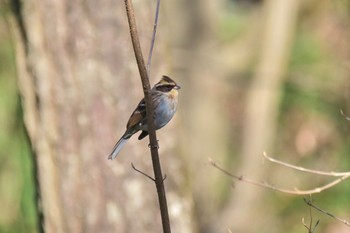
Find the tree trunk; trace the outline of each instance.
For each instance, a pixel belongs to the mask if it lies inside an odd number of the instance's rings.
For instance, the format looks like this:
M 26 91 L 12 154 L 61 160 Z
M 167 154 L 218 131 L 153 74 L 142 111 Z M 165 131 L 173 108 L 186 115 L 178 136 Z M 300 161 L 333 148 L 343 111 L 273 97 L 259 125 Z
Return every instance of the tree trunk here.
M 255 177 L 259 180 L 264 178 L 265 169 L 261 162 L 261 156 L 264 151 L 271 152 L 276 132 L 279 105 L 281 90 L 284 80 L 285 72 L 291 47 L 291 39 L 294 33 L 299 6 L 299 1 L 281 0 L 268 0 L 264 2 L 265 13 L 264 14 L 265 25 L 262 34 L 261 52 L 253 80 L 248 91 L 245 107 L 243 132 L 242 161 L 239 170 L 236 174 L 249 174 L 249 177 Z M 261 231 L 264 221 L 261 216 L 267 215 L 264 206 L 261 202 L 263 196 L 261 190 L 254 186 L 240 183 L 236 183 L 230 201 L 227 205 L 220 218 L 217 229 L 223 230 L 232 226 L 232 232 L 254 232 Z
M 16 40 L 19 81 L 22 98 L 26 126 L 36 155 L 37 173 L 40 189 L 40 205 L 43 216 L 43 229 L 47 232 L 119 232 L 161 232 L 161 226 L 155 186 L 147 179 L 131 169 L 131 162 L 139 169 L 152 175 L 151 161 L 148 148 L 148 138 L 141 142 L 133 137 L 115 161 L 108 161 L 107 157 L 118 138 L 124 133 L 126 122 L 139 101 L 143 97 L 141 85 L 131 45 L 124 5 L 122 1 L 107 0 L 102 2 L 69 0 L 52 1 L 46 0 L 28 0 L 24 1 L 12 0 L 15 9 L 14 32 Z M 171 125 L 165 129 L 168 140 L 160 135 L 160 153 L 170 155 L 160 159 L 168 162 L 162 169 L 167 174 L 166 185 L 173 232 L 191 232 L 191 204 L 186 195 L 180 195 L 179 191 L 184 182 L 181 162 L 178 157 L 172 156 L 176 141 L 174 136 L 176 132 Z M 153 6 L 142 1 L 135 4 L 137 19 L 141 41 L 149 43 L 153 17 Z M 150 83 L 154 83 L 161 77 L 155 77 Z

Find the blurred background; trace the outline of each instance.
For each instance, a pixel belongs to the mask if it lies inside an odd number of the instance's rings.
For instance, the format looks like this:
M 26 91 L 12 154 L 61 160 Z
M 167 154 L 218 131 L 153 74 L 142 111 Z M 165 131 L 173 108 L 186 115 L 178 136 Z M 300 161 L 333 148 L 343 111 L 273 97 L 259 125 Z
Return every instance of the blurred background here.
M 242 232 L 307 232 L 301 220 L 310 221 L 309 210 L 302 197 L 280 193 L 233 181 L 208 164 L 208 157 L 216 161 L 232 173 L 285 188 L 311 189 L 329 182 L 330 178 L 301 173 L 263 161 L 262 154 L 265 150 L 270 156 L 295 165 L 326 171 L 350 171 L 350 123 L 340 112 L 350 116 L 350 0 L 238 0 L 202 1 L 171 0 L 162 2 L 158 32 L 151 77 L 153 85 L 163 73 L 169 75 L 182 86 L 178 112 L 173 121 L 158 133 L 163 172 L 167 174 L 166 185 L 173 232 Z M 109 151 L 123 132 L 128 118 L 142 95 L 141 88 L 131 46 L 123 1 L 107 1 L 96 6 L 94 1 L 8 1 L 0 1 L 0 165 L 0 232 L 40 232 L 42 228 L 47 232 L 161 232 L 155 188 L 153 184 L 130 168 L 131 161 L 143 171 L 152 174 L 146 139 L 142 143 L 133 138 L 121 153 L 117 160 L 112 162 L 106 160 Z M 345 181 L 313 197 L 314 203 L 335 215 L 349 219 L 350 181 Z M 153 1 L 134 1 L 140 35 L 143 45 L 145 58 L 148 51 L 155 5 Z M 349 232 L 348 226 L 313 210 L 312 221 L 321 220 L 315 232 L 336 233 Z M 40 187 L 40 208 L 37 208 L 36 182 Z M 42 212 L 45 220 L 43 227 L 39 223 L 38 212 Z

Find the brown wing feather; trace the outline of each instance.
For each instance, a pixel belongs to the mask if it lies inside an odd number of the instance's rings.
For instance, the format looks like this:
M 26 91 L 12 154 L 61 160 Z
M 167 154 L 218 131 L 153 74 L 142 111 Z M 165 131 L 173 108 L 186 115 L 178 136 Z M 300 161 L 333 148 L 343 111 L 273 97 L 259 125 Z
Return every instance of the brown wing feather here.
M 145 118 L 146 114 L 146 108 L 144 99 L 142 99 L 139 104 L 130 117 L 129 120 L 127 124 L 127 129 L 128 129 L 132 128 L 138 124 Z
M 146 124 L 146 106 L 145 101 L 146 100 L 142 99 L 130 117 L 128 122 L 127 125 L 127 129 L 133 129 L 130 131 L 134 131 L 135 130 L 134 127 L 141 123 L 142 124 Z M 152 96 L 152 100 L 154 104 L 154 108 L 157 108 L 157 106 L 159 103 L 159 101 L 156 101 L 159 96 L 161 93 L 157 91 L 153 91 L 151 92 Z M 139 130 L 141 128 L 138 128 L 135 132 Z

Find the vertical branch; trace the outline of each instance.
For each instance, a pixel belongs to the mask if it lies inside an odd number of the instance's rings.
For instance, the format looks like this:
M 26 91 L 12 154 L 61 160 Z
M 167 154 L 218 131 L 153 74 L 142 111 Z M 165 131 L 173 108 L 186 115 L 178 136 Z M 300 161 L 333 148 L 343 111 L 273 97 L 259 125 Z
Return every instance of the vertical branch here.
M 153 119 L 154 111 L 154 107 L 152 102 L 150 90 L 150 85 L 147 70 L 144 61 L 137 31 L 136 24 L 133 7 L 131 0 L 125 0 L 125 3 L 131 37 L 132 42 L 137 63 L 142 83 L 146 107 L 147 118 L 148 130 L 150 141 L 150 147 L 155 178 L 155 182 L 157 191 L 160 208 L 161 215 L 163 228 L 163 233 L 170 233 L 171 231 L 167 204 L 165 191 L 164 186 L 162 173 L 159 159 L 158 150 L 158 146 L 154 124 Z
M 152 56 L 154 46 L 156 35 L 157 25 L 158 21 L 159 9 L 160 4 L 160 0 L 157 0 L 156 12 L 155 17 L 153 31 L 151 43 L 150 48 L 148 59 L 147 65 L 146 69 L 147 67 L 148 76 L 150 76 L 150 71 Z

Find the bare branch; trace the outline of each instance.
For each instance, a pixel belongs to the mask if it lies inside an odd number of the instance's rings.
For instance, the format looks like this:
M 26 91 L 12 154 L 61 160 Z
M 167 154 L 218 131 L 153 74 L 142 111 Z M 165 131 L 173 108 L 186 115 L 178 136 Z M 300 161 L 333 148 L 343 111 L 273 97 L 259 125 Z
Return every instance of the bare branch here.
M 288 189 L 280 188 L 270 184 L 266 182 L 262 182 L 236 175 L 233 174 L 229 172 L 223 168 L 216 162 L 210 158 L 209 157 L 208 161 L 211 165 L 219 170 L 228 176 L 237 180 L 240 181 L 254 185 L 265 188 L 270 189 L 284 193 L 298 195 L 308 195 L 312 194 L 319 193 L 334 186 L 344 180 L 350 177 L 350 173 L 343 173 L 346 174 L 346 175 L 339 178 L 322 186 L 307 190 L 301 190 L 297 188 L 292 189 L 294 190 Z M 288 164 L 287 163 L 288 167 L 293 167 L 293 165 Z M 309 169 L 302 168 L 302 169 L 307 170 Z
M 284 193 L 292 194 L 297 195 L 309 195 L 319 193 L 332 187 L 336 185 L 346 179 L 350 177 L 350 172 L 327 172 L 316 170 L 308 169 L 303 167 L 297 166 L 284 162 L 275 159 L 270 157 L 264 152 L 263 154 L 264 158 L 273 163 L 289 168 L 299 171 L 305 172 L 318 175 L 322 175 L 327 176 L 336 177 L 338 178 L 322 186 L 307 190 L 300 190 L 296 188 L 293 190 L 280 188 L 272 185 L 266 182 L 262 182 L 246 178 L 242 176 L 235 175 L 229 172 L 223 168 L 216 162 L 210 158 L 208 158 L 208 162 L 214 167 L 228 176 L 237 180 L 261 187 L 278 191 Z M 306 229 L 307 228 L 309 233 L 313 233 L 318 225 L 319 223 L 319 219 L 312 228 L 312 216 L 311 207 L 349 226 L 350 226 L 350 222 L 340 218 L 318 207 L 312 203 L 311 196 L 309 200 L 304 198 L 304 200 L 310 207 L 310 222 L 309 226 L 305 223 L 305 219 L 302 217 L 302 223 Z
M 132 168 L 137 172 L 138 172 L 151 180 L 155 182 L 155 179 L 153 178 L 149 175 L 144 172 L 143 172 L 135 167 L 133 163 L 131 163 Z
M 308 233 L 313 233 L 318 225 L 319 224 L 319 220 L 318 219 L 314 227 L 311 225 L 313 225 L 313 221 L 312 210 L 311 206 L 309 206 L 309 212 L 310 222 L 309 226 L 305 223 L 305 219 L 303 217 L 302 219 L 302 223 L 305 228 L 308 229 Z M 309 198 L 310 202 L 312 200 L 311 198 L 312 198 L 310 194 L 310 199 Z M 304 201 L 306 200 L 304 197 Z
M 302 219 L 302 223 L 304 227 L 308 230 L 308 233 L 313 233 L 318 225 L 320 221 L 321 220 L 317 220 L 316 224 L 313 226 L 313 230 L 312 228 L 312 224 L 311 220 L 309 226 L 305 223 L 305 219 L 303 217 Z
M 345 119 L 350 121 L 350 117 L 344 114 L 343 110 L 340 110 L 341 115 L 345 118 Z
M 336 172 L 330 171 L 332 172 L 327 172 L 316 170 L 308 169 L 303 167 L 297 166 L 284 162 L 278 160 L 268 156 L 266 152 L 263 152 L 263 157 L 273 163 L 281 165 L 285 167 L 289 168 L 303 172 L 314 174 L 327 176 L 340 177 L 349 176 L 350 174 L 350 172 Z
M 158 150 L 158 146 L 154 123 L 153 119 L 154 113 L 154 108 L 151 96 L 151 89 L 149 81 L 148 74 L 144 61 L 137 30 L 133 7 L 132 0 L 125 0 L 125 4 L 131 38 L 132 43 L 140 75 L 143 88 L 144 95 L 144 99 L 146 104 L 146 113 L 148 129 L 149 136 L 150 142 L 150 148 L 155 179 L 155 183 L 157 191 L 162 223 L 164 233 L 171 233 L 170 222 L 167 203 L 165 190 L 164 188 L 163 177 L 159 157 Z M 158 14 L 158 11 L 155 13 Z
M 146 69 L 147 67 L 148 76 L 150 76 L 150 72 L 152 57 L 153 51 L 156 35 L 158 20 L 159 10 L 160 4 L 160 0 L 157 0 L 156 12 L 155 17 L 153 31 L 151 43 L 150 48 L 148 59 L 147 65 Z
M 308 233 L 312 232 L 311 231 L 310 228 L 305 222 L 304 216 L 302 219 L 302 223 L 304 227 L 308 230 Z
M 305 203 L 311 207 L 321 212 L 322 213 L 323 213 L 341 222 L 348 226 L 350 226 L 350 222 L 336 216 L 318 207 L 312 203 L 312 200 L 307 200 L 305 197 L 304 199 Z

